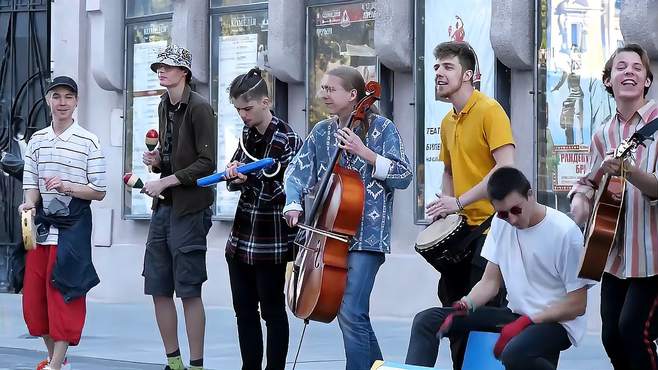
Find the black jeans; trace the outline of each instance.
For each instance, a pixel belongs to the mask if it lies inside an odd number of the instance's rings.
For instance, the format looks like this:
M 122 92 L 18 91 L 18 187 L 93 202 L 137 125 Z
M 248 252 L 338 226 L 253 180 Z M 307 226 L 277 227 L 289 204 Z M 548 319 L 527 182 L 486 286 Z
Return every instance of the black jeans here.
M 654 341 L 658 336 L 658 277 L 620 279 L 606 272 L 602 277 L 601 296 L 602 342 L 615 370 L 656 370 L 658 361 Z
M 571 344 L 566 331 L 564 327 L 558 323 L 543 323 L 530 325 L 509 341 L 502 353 L 500 359 L 507 370 L 553 370 L 557 368 L 560 351 L 566 350 Z M 417 314 L 414 319 L 406 360 L 406 364 L 434 367 L 438 355 L 439 341 L 436 337 L 438 329 L 449 313 L 453 312 L 452 308 L 437 308 L 428 309 Z M 470 331 L 500 332 L 502 326 L 517 319 L 519 315 L 513 313 L 507 308 L 483 307 L 468 315 L 455 318 L 453 325 L 448 333 L 448 337 L 461 336 L 466 337 Z
M 242 370 L 258 370 L 262 369 L 263 347 L 263 338 L 259 313 L 259 303 L 262 317 L 266 324 L 267 330 L 267 347 L 266 351 L 267 363 L 266 370 L 284 370 L 288 348 L 289 336 L 288 318 L 286 313 L 284 289 L 286 264 L 249 265 L 238 260 L 227 257 L 233 304 L 237 321 L 240 350 L 243 363 Z
M 469 293 L 473 286 L 482 278 L 487 262 L 480 254 L 486 238 L 485 234 L 473 241 L 471 247 L 474 251 L 472 257 L 452 266 L 448 269 L 442 272 L 438 286 L 438 297 L 444 307 L 450 307 L 452 303 L 460 299 Z M 464 354 L 466 346 L 466 337 L 456 335 L 450 338 L 451 353 L 454 370 L 460 370 L 462 366 Z M 502 307 L 506 306 L 506 291 L 503 286 L 498 295 L 488 303 L 488 306 L 498 307 Z

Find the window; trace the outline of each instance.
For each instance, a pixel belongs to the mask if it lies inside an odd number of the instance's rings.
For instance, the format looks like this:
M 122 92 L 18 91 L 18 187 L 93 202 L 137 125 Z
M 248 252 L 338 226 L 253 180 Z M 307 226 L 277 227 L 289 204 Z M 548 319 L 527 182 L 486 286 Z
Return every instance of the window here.
M 441 143 L 440 136 L 440 128 L 442 119 L 452 108 L 451 104 L 439 101 L 435 95 L 434 72 L 433 68 L 435 61 L 433 50 L 439 43 L 447 41 L 468 41 L 477 54 L 477 63 L 474 75 L 474 86 L 486 94 L 503 101 L 507 99 L 506 94 L 497 94 L 497 75 L 502 68 L 498 65 L 489 39 L 491 12 L 491 0 L 464 0 L 457 2 L 441 2 L 429 0 L 417 0 L 416 21 L 416 54 L 415 59 L 416 105 L 416 193 L 415 218 L 418 223 L 425 223 L 425 205 L 434 199 L 436 194 L 441 192 L 441 188 L 444 165 L 439 159 Z
M 261 3 L 267 3 L 267 0 L 211 0 L 211 7 L 233 6 L 242 5 L 254 4 Z
M 126 15 L 128 18 L 154 15 L 158 14 L 169 13 L 173 11 L 173 0 L 126 0 Z
M 158 129 L 158 115 L 157 108 L 160 101 L 160 97 L 165 91 L 160 85 L 156 74 L 150 70 L 150 64 L 155 60 L 157 53 L 171 42 L 171 13 L 154 16 L 149 16 L 148 22 L 141 18 L 136 18 L 126 21 L 126 105 L 124 130 L 124 172 L 131 172 L 137 175 L 144 181 L 158 178 L 159 174 L 150 174 L 142 161 L 142 154 L 146 149 L 144 141 L 146 132 L 151 128 Z M 152 199 L 136 190 L 125 187 L 123 202 L 123 217 L 130 219 L 150 219 Z M 154 1 L 127 1 L 127 15 L 134 14 L 135 9 L 141 9 L 138 14 L 145 15 L 149 12 L 156 12 L 170 9 L 171 1 Z
M 218 122 L 218 136 L 217 161 L 218 171 L 223 170 L 224 166 L 229 162 L 238 146 L 238 141 L 244 125 L 231 102 L 228 93 L 228 87 L 235 77 L 248 71 L 258 65 L 262 68 L 267 66 L 267 36 L 268 26 L 266 6 L 259 6 L 253 10 L 220 12 L 211 16 L 211 69 L 212 73 L 211 90 L 211 104 L 217 112 Z M 240 194 L 239 192 L 228 192 L 225 184 L 218 184 L 217 189 L 217 196 L 215 206 L 215 212 L 218 219 L 233 220 Z M 265 78 L 270 89 L 270 96 L 274 102 L 274 79 L 271 75 L 266 73 Z
M 542 11 L 540 19 L 541 45 L 538 51 L 538 85 L 540 91 L 538 105 L 538 200 L 568 213 L 570 207 L 566 195 L 576 181 L 588 171 L 588 152 L 592 134 L 595 129 L 610 119 L 615 112 L 615 101 L 605 90 L 601 80 L 601 72 L 607 59 L 623 40 L 619 24 L 620 2 L 613 0 L 604 0 L 596 2 L 581 0 L 541 0 Z
M 321 80 L 325 72 L 338 65 L 349 65 L 358 69 L 362 74 L 366 82 L 372 80 L 379 81 L 379 63 L 374 47 L 374 27 L 375 1 L 364 1 L 351 3 L 319 6 L 311 6 L 308 10 L 308 28 L 307 38 L 308 42 L 307 115 L 309 129 L 316 123 L 328 117 L 324 104 L 317 98 L 317 94 Z

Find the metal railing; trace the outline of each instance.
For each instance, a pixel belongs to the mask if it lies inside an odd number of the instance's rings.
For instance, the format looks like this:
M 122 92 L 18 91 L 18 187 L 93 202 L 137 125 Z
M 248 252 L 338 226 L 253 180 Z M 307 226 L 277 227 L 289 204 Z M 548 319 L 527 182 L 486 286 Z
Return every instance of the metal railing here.
M 48 113 L 43 98 L 50 71 L 49 65 L 50 55 L 50 0 L 0 0 L 0 155 L 4 158 L 22 158 L 21 148 L 35 131 L 46 126 L 49 121 Z M 6 163 L 6 169 L 0 161 L 0 292 L 17 290 L 10 278 L 16 268 L 20 268 L 23 255 L 20 251 L 20 232 L 17 208 L 22 201 L 22 188 L 20 178 L 20 172 L 16 172 L 15 160 L 11 167 Z

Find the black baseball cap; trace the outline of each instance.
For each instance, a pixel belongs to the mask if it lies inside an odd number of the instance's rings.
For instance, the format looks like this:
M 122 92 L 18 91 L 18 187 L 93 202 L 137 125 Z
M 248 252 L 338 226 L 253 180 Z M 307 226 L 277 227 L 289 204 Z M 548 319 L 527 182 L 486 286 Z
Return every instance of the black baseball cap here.
M 77 84 L 71 77 L 65 76 L 57 76 L 59 77 L 55 77 L 49 85 L 46 92 L 48 92 L 57 87 L 66 87 L 68 88 L 76 94 L 78 93 L 78 88 Z

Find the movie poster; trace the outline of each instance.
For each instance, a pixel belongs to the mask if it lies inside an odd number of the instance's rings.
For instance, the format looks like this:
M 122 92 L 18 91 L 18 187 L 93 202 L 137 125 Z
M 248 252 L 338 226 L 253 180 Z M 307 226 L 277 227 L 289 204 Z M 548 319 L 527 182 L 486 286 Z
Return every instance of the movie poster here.
M 601 80 L 601 75 L 606 59 L 623 41 L 619 24 L 620 2 L 612 0 L 547 0 L 547 47 L 544 52 L 546 71 L 546 83 L 547 137 L 552 145 L 547 148 L 546 170 L 549 174 L 554 192 L 568 192 L 578 179 L 587 173 L 588 161 L 587 153 L 594 130 L 609 120 L 615 112 L 614 99 L 607 93 Z
M 329 116 L 324 105 L 318 97 L 319 86 L 325 72 L 339 65 L 348 65 L 357 68 L 363 76 L 366 82 L 371 80 L 378 81 L 378 60 L 374 47 L 374 33 L 375 1 L 365 1 L 361 2 L 337 5 L 329 5 L 309 8 L 309 17 L 308 48 L 309 52 L 308 75 L 308 116 L 309 132 L 313 125 Z
M 142 161 L 142 155 L 147 149 L 145 143 L 146 132 L 150 129 L 158 129 L 158 106 L 160 102 L 160 97 L 166 90 L 160 86 L 157 74 L 152 71 L 150 66 L 156 59 L 159 52 L 165 48 L 170 41 L 170 32 L 171 24 L 168 20 L 163 22 L 150 22 L 131 26 L 130 34 L 132 39 L 132 59 L 129 63 L 132 70 L 132 78 L 129 83 L 128 103 L 129 107 L 126 137 L 130 142 L 130 151 L 125 172 L 131 172 L 141 178 L 143 182 L 159 179 L 159 174 L 149 173 L 147 168 Z M 126 188 L 124 215 L 129 218 L 150 218 L 152 198 L 140 193 L 139 189 Z
M 440 125 L 443 118 L 452 108 L 451 104 L 440 101 L 436 98 L 433 49 L 440 43 L 447 41 L 467 41 L 477 53 L 477 65 L 474 74 L 474 86 L 489 96 L 495 97 L 495 67 L 496 61 L 490 40 L 491 0 L 464 0 L 459 2 L 445 1 L 424 1 L 424 24 L 420 25 L 424 43 L 417 47 L 416 65 L 417 69 L 416 81 L 417 85 L 417 143 L 416 168 L 417 204 L 416 221 L 424 222 L 424 206 L 435 199 L 437 193 L 441 193 L 441 185 L 444 167 L 439 158 L 441 144 L 440 135 Z
M 239 144 L 239 139 L 244 125 L 231 101 L 228 91 L 230 84 L 237 75 L 246 73 L 251 69 L 258 66 L 265 70 L 268 66 L 267 55 L 267 33 L 268 27 L 266 10 L 215 16 L 213 28 L 213 95 L 212 99 L 217 114 L 218 126 L 217 171 L 223 171 L 231 159 Z M 225 183 L 221 183 L 217 185 L 216 200 L 216 216 L 221 219 L 233 219 L 241 192 L 229 192 Z M 265 78 L 268 83 L 272 97 L 273 77 L 265 72 Z

